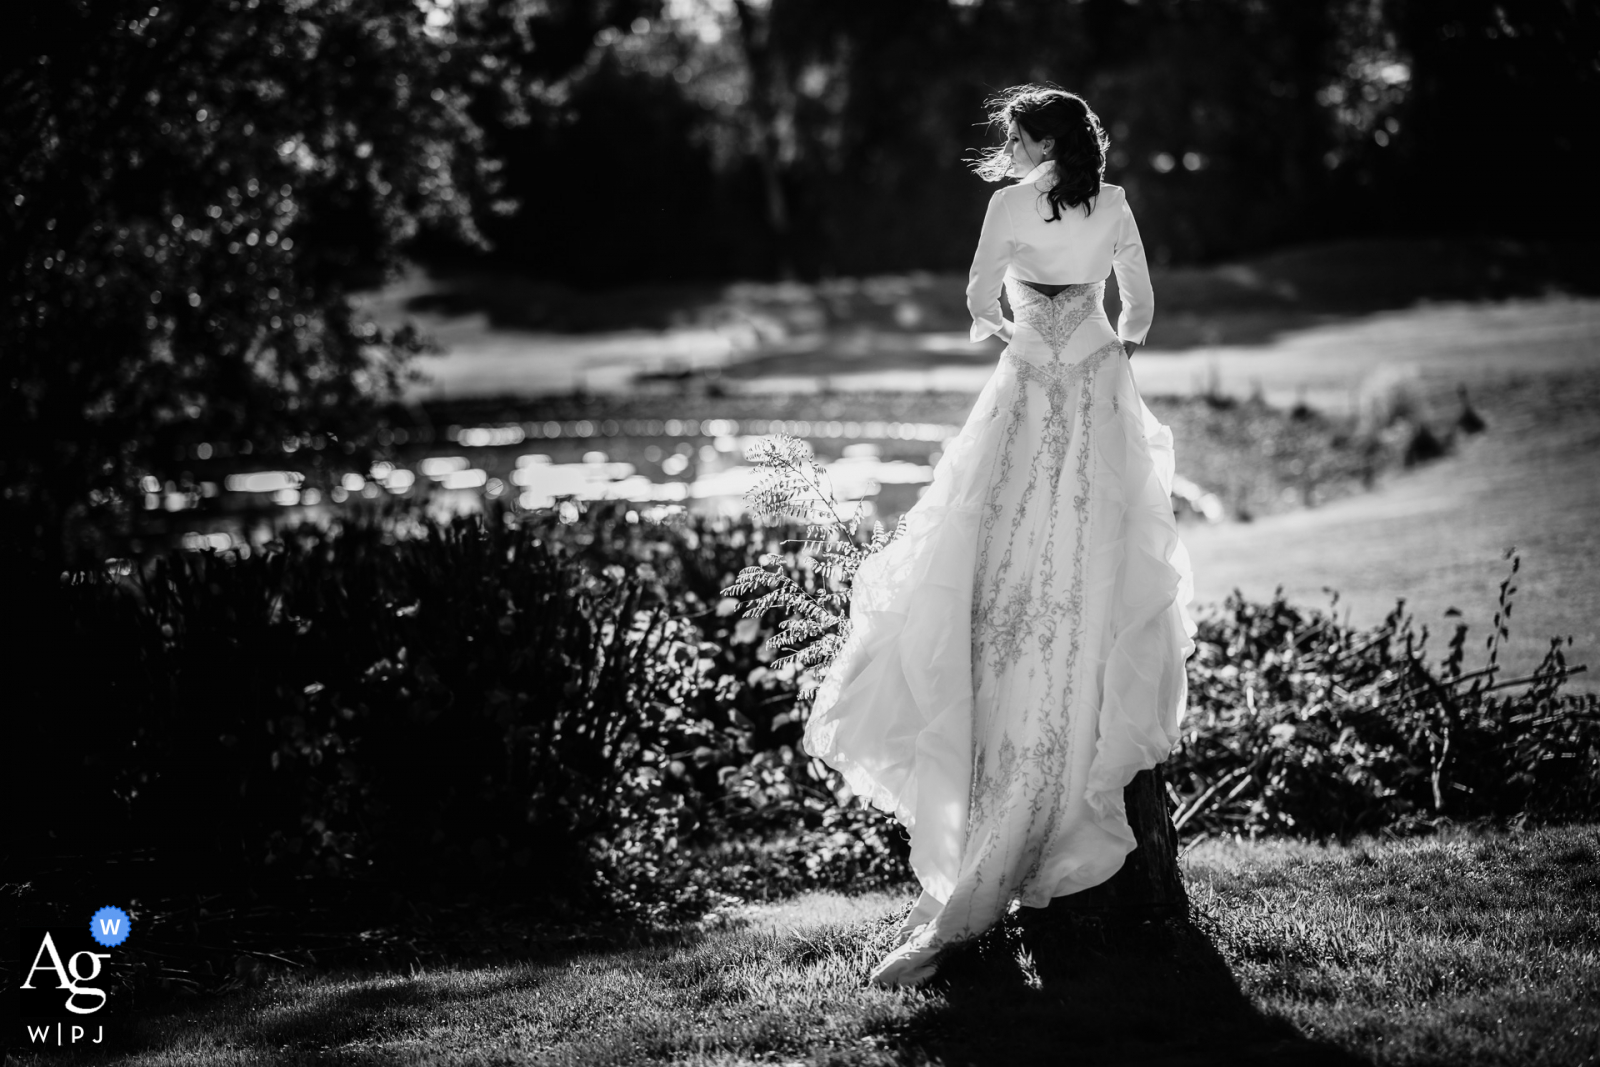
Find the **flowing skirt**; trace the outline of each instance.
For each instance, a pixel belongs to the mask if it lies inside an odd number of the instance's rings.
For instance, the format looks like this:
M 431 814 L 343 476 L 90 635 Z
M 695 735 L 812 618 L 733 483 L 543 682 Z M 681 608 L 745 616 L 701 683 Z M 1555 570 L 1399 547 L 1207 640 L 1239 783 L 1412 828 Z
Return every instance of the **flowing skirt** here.
M 963 427 L 937 465 L 931 486 L 907 515 L 904 533 L 860 568 L 852 590 L 850 635 L 820 687 L 805 733 L 805 749 L 841 772 L 849 786 L 910 831 L 910 863 L 925 891 L 900 933 L 905 940 L 873 973 L 880 984 L 915 984 L 932 975 L 940 948 L 983 933 L 1015 903 L 1035 907 L 1106 881 L 1136 845 L 1125 815 L 1122 790 L 1135 774 L 1162 761 L 1171 750 L 1186 701 L 1185 658 L 1193 650 L 1192 580 L 1169 500 L 1175 461 L 1170 430 L 1157 421 L 1138 395 L 1127 357 L 1103 311 L 1103 283 L 1071 286 L 1052 299 L 1008 282 L 1018 329 Z

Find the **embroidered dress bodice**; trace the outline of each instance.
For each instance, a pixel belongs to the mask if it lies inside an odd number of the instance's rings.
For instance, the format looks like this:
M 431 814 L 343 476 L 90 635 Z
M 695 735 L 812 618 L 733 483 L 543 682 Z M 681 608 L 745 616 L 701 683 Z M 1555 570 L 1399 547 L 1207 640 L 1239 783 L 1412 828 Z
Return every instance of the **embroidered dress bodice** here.
M 1103 310 L 1104 282 L 1098 282 L 1067 285 L 1052 296 L 1047 296 L 1025 283 L 1013 278 L 1007 278 L 1006 288 L 1017 326 L 1033 330 L 1050 349 L 1052 360 L 1058 362 L 1062 351 L 1078 327 L 1091 316 Z
M 1106 271 L 1046 296 L 1024 283 L 1028 278 L 980 244 L 973 276 L 1004 282 L 1017 328 L 959 435 L 947 443 L 928 490 L 905 516 L 904 533 L 861 565 L 852 587 L 849 635 L 818 691 L 805 732 L 805 748 L 840 771 L 851 788 L 908 827 L 911 863 L 924 891 L 899 932 L 904 941 L 873 973 L 883 984 L 915 984 L 932 974 L 942 947 L 982 933 L 1015 904 L 1042 907 L 1053 898 L 1100 884 L 1116 872 L 1135 843 L 1124 812 L 1122 790 L 1134 774 L 1163 760 L 1174 742 L 1186 696 L 1184 666 L 1193 627 L 1185 611 L 1192 585 L 1169 499 L 1174 466 L 1171 431 L 1157 422 L 1139 396 L 1122 343 L 1102 308 L 1113 249 L 1041 249 L 1029 263 L 1105 256 Z M 1064 226 L 1023 237 L 1063 242 L 1109 232 Z M 1139 287 L 1117 275 L 1126 295 Z

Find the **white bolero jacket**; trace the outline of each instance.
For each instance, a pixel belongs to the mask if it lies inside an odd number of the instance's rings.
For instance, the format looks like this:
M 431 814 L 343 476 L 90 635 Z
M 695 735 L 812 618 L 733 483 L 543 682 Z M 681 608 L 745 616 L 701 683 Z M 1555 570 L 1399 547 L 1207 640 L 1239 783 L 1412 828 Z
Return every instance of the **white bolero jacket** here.
M 1143 245 L 1123 188 L 1103 183 L 1090 213 L 1064 207 L 1058 220 L 1048 221 L 1050 210 L 1046 196 L 1055 163 L 1046 161 L 1015 185 L 997 190 L 989 202 L 966 291 L 968 308 L 973 320 L 969 338 L 976 343 L 1002 329 L 1000 294 L 1005 277 L 1051 285 L 1099 282 L 1115 269 L 1121 303 L 1117 332 L 1122 340 L 1143 343 L 1153 318 L 1153 294 Z

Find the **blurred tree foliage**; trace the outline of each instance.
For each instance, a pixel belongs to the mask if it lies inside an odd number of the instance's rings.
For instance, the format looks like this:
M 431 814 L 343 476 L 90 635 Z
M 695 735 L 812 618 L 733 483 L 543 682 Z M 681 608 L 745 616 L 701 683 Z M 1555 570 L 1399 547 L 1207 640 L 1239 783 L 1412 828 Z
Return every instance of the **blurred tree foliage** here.
M 521 211 L 482 222 L 504 264 L 545 277 L 593 283 L 691 277 L 818 275 L 965 267 L 988 190 L 965 170 L 962 158 L 990 141 L 982 126 L 981 99 L 1018 81 L 1048 79 L 1086 94 L 1114 136 L 1109 179 L 1128 186 L 1157 261 L 1210 260 L 1287 242 L 1389 232 L 1467 233 L 1536 238 L 1594 236 L 1600 216 L 1578 193 L 1582 159 L 1598 150 L 1600 24 L 1593 6 L 1554 0 L 1512 4 L 1434 0 L 1328 0 L 1272 5 L 1255 0 L 1081 0 L 1059 3 L 928 0 L 670 0 L 596 32 L 591 50 L 562 77 L 531 85 L 526 122 L 488 127 Z M 1570 198 L 1561 216 L 1489 210 L 1493 194 L 1535 175 Z M 507 36 L 517 63 L 542 54 L 541 32 Z
M 345 300 L 353 286 L 380 278 L 420 223 L 476 244 L 470 201 L 493 185 L 478 129 L 467 114 L 470 65 L 451 53 L 452 39 L 412 0 L 196 0 L 87 3 L 62 1 L 13 11 L 0 68 L 0 160 L 8 179 L 0 216 L 0 348 L 6 387 L 0 402 L 0 533 L 8 549 L 57 562 L 85 532 L 116 530 L 148 493 L 180 491 L 182 461 L 217 440 L 258 454 L 294 450 L 352 452 L 362 447 L 380 403 L 394 392 L 419 339 L 358 320 Z
M 1384 219 L 1399 226 L 1426 230 L 1592 238 L 1600 235 L 1600 211 L 1596 205 L 1593 160 L 1600 155 L 1600 5 L 1564 0 L 1388 0 L 1383 11 L 1414 72 L 1398 118 L 1383 184 L 1413 217 Z M 1534 210 L 1512 211 L 1513 200 L 1526 190 L 1538 200 Z
M 1398 231 L 1592 239 L 1600 219 L 1581 163 L 1600 149 L 1600 12 L 1569 0 L 1337 0 L 1279 5 L 1253 0 L 1074 0 L 320 0 L 63 0 L 19 6 L 0 45 L 0 162 L 10 180 L 0 206 L 0 546 L 56 565 L 76 546 L 93 558 L 115 551 L 132 512 L 198 490 L 185 465 L 207 448 L 306 467 L 329 455 L 355 463 L 421 339 L 359 320 L 346 297 L 394 269 L 403 250 L 436 263 L 465 260 L 579 284 L 964 268 L 988 190 L 962 162 L 989 139 L 979 105 L 993 89 L 1045 78 L 1085 93 L 1114 137 L 1109 178 L 1128 187 L 1156 262 L 1225 257 L 1285 242 Z M 1512 192 L 1532 180 L 1548 208 L 1516 211 Z

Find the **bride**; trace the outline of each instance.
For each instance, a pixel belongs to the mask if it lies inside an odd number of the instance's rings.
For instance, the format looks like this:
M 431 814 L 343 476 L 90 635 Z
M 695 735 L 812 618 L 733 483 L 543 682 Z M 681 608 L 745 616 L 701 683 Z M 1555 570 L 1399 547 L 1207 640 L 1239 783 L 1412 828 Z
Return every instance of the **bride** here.
M 1108 139 L 1084 100 L 1060 89 L 1030 85 L 1010 89 L 989 102 L 1009 138 L 975 167 L 985 179 L 1019 178 L 990 198 L 966 290 L 974 342 L 998 333 L 1008 344 L 960 433 L 945 450 L 928 491 L 906 515 L 904 533 L 860 568 L 852 590 L 850 634 L 819 689 L 805 736 L 806 749 L 840 771 L 850 786 L 910 831 L 910 863 L 924 890 L 872 980 L 885 985 L 913 985 L 933 975 L 940 948 L 979 935 L 1016 904 L 1034 907 L 1102 883 L 1118 871 L 1135 843 L 1123 806 L 1123 788 L 1137 772 L 1162 762 L 1172 746 L 1186 701 L 1185 657 L 1192 651 L 1191 576 L 1171 510 L 1172 435 L 1142 403 L 1128 363 L 1152 322 L 1153 299 L 1143 247 L 1124 189 L 1102 182 Z M 1122 304 L 1115 330 L 1102 309 L 1104 278 L 1114 269 Z M 1004 319 L 998 297 L 1003 284 L 1014 318 Z

